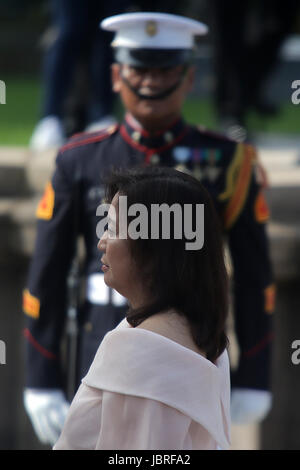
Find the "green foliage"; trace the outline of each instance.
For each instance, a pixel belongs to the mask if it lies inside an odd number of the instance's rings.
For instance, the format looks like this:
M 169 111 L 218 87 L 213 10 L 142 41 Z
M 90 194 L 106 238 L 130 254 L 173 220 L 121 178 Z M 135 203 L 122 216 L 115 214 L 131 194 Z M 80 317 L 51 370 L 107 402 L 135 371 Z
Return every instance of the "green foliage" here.
M 0 145 L 5 146 L 27 146 L 33 129 L 39 118 L 39 112 L 41 96 L 41 85 L 37 79 L 23 78 L 12 78 L 0 77 L 6 84 L 6 105 L 0 105 Z M 300 127 L 299 122 L 299 117 L 300 105 L 294 105 L 291 103 L 284 103 L 278 116 L 266 119 L 261 117 L 254 113 L 250 113 L 248 120 L 249 131 L 258 132 L 292 134 L 299 134 Z M 183 113 L 185 118 L 190 122 L 196 124 L 201 124 L 208 128 L 215 130 L 217 129 L 217 123 L 214 108 L 210 100 L 201 100 L 194 97 L 189 97 L 184 107 Z M 123 114 L 118 104 L 117 107 L 117 114 L 119 117 Z
M 20 79 L 16 78 L 10 79 L 3 78 L 6 84 L 6 105 L 0 105 L 0 145 L 17 146 L 26 146 L 29 140 L 34 127 L 39 117 L 38 116 L 41 93 L 41 89 L 37 80 L 31 79 Z

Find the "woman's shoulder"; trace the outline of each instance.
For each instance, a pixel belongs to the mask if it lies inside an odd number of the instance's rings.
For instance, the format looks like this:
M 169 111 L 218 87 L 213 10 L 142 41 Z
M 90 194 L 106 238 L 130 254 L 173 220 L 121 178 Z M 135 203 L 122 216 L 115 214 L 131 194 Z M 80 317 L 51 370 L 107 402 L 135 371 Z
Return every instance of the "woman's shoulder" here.
M 200 350 L 195 343 L 192 337 L 187 319 L 181 315 L 176 312 L 164 312 L 153 315 L 145 320 L 135 328 L 139 328 L 147 330 L 163 336 L 205 357 L 206 357 L 205 352 Z

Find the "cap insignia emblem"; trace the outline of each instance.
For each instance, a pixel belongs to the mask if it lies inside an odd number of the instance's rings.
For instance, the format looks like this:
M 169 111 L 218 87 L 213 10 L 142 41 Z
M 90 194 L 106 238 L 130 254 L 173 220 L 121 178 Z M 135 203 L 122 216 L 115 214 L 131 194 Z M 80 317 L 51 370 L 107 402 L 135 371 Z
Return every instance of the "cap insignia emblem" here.
M 152 21 L 147 21 L 146 25 L 145 30 L 148 35 L 149 36 L 153 36 L 157 34 L 157 24 L 156 22 L 151 20 Z

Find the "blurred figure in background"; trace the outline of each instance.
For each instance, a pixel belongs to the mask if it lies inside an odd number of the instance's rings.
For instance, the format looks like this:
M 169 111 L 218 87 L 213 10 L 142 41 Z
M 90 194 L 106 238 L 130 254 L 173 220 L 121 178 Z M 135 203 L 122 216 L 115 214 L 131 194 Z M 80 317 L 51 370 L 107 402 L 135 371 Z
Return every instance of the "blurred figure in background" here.
M 254 2 L 247 0 L 243 2 L 236 0 L 214 0 L 213 9 L 215 24 L 216 84 L 215 103 L 220 130 L 224 132 L 230 137 L 242 141 L 247 139 L 246 119 L 248 111 L 252 109 L 264 116 L 275 115 L 278 111 L 277 107 L 264 96 L 265 85 L 276 64 L 280 47 L 288 34 L 291 30 L 297 9 L 299 8 L 297 0 L 288 0 L 284 2 L 280 0 L 266 0 Z
M 30 147 L 35 150 L 42 150 L 63 145 L 68 134 L 65 123 L 66 111 L 66 101 L 74 84 L 79 64 L 83 62 L 86 67 L 86 108 L 82 119 L 87 130 L 101 129 L 115 122 L 113 115 L 113 94 L 111 89 L 110 72 L 110 66 L 112 59 L 110 44 L 112 36 L 109 32 L 99 30 L 99 23 L 104 17 L 124 12 L 129 6 L 129 0 L 111 0 L 107 2 L 96 0 L 51 0 L 51 9 L 53 26 L 57 35 L 45 55 L 43 70 L 43 99 L 41 113 L 41 118 L 36 127 L 30 140 Z M 76 129 L 76 123 L 71 127 L 70 134 L 84 129 Z
M 132 3 L 128 0 L 113 0 L 109 2 L 105 2 L 98 0 L 50 0 L 53 28 L 56 36 L 45 55 L 43 71 L 43 97 L 41 117 L 30 139 L 30 147 L 34 150 L 44 150 L 63 145 L 70 135 L 83 130 L 90 131 L 100 130 L 116 122 L 114 115 L 114 96 L 111 89 L 110 68 L 112 61 L 112 54 L 110 46 L 112 36 L 109 32 L 99 30 L 99 21 L 105 17 L 121 13 L 129 10 L 177 12 L 182 1 L 176 1 L 166 0 L 162 2 L 155 0 L 141 0 Z

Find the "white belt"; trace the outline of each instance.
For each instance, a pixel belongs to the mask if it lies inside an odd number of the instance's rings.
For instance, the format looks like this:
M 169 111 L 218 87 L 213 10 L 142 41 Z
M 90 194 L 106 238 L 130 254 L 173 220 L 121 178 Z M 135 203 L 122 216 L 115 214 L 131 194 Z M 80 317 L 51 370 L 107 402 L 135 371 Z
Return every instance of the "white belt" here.
M 94 304 L 102 305 L 106 305 L 110 303 L 115 306 L 122 306 L 127 303 L 127 299 L 123 296 L 113 289 L 111 289 L 105 284 L 104 279 L 104 275 L 100 273 L 95 273 L 88 276 L 87 281 L 86 293 L 86 297 L 88 301 Z M 111 291 L 111 297 L 110 294 L 110 289 Z

